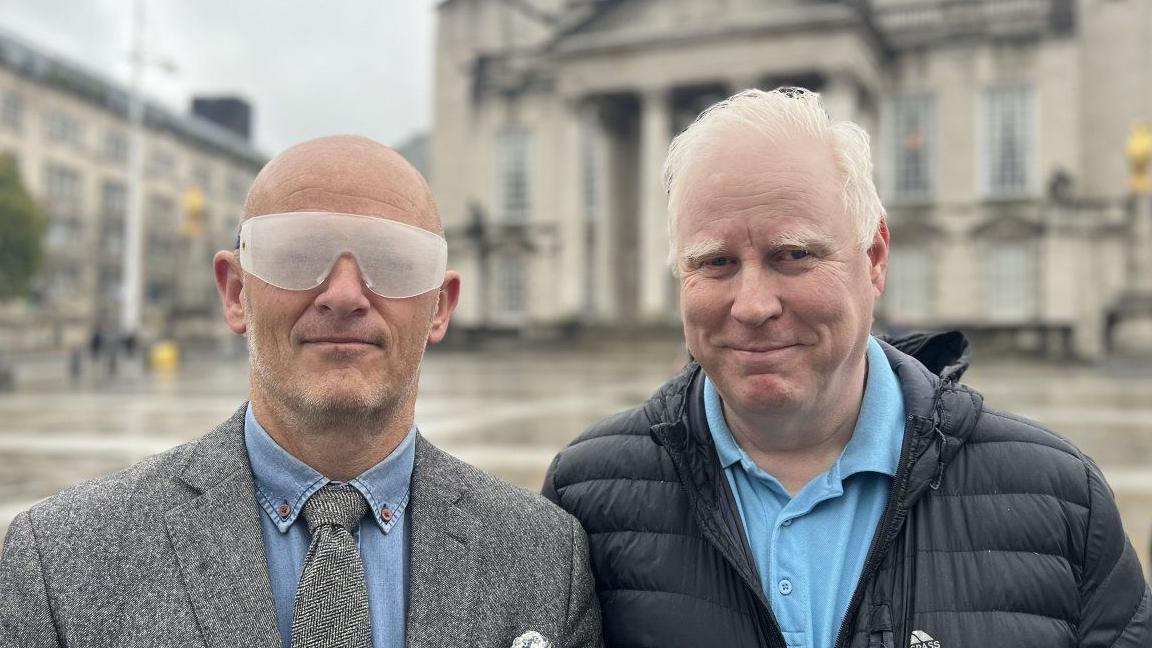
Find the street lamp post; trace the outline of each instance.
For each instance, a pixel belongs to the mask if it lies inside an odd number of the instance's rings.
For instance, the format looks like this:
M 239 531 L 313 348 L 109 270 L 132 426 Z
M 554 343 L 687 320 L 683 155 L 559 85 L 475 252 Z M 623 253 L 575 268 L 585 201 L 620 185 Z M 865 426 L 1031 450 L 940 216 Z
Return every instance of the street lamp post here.
M 127 193 L 127 213 L 125 221 L 125 254 L 123 259 L 120 331 L 120 338 L 130 355 L 134 349 L 140 329 L 142 288 L 142 221 L 143 128 L 144 106 L 142 94 L 142 83 L 145 63 L 144 40 L 144 0 L 133 0 L 133 38 L 131 83 L 128 110 L 130 127 L 128 188 Z

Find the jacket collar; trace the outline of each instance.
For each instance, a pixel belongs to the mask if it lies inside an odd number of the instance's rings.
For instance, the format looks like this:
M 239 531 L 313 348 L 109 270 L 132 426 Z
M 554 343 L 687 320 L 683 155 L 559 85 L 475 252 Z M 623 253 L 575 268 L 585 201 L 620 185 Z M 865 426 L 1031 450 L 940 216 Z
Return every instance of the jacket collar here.
M 232 417 L 196 443 L 187 463 L 176 478 L 190 489 L 191 498 L 166 512 L 165 522 L 194 612 L 207 648 L 228 648 L 239 645 L 273 648 L 281 645 L 265 555 L 253 480 L 243 440 L 243 423 L 245 407 L 241 407 Z
M 956 382 L 968 367 L 968 343 L 960 332 L 917 333 L 893 339 L 881 338 L 880 344 L 900 380 L 908 424 L 905 433 L 911 435 L 907 460 L 909 464 L 908 488 L 903 503 L 909 506 L 928 489 L 939 487 L 947 464 L 968 438 L 982 410 L 983 400 L 979 393 Z M 662 386 L 644 405 L 649 420 L 654 422 L 650 433 L 655 442 L 665 447 L 686 449 L 690 446 L 715 456 L 715 451 L 703 409 L 703 373 L 698 363 L 692 361 L 676 376 Z M 716 482 L 706 475 L 698 475 L 700 482 Z M 720 495 L 713 494 L 711 499 L 718 504 Z
M 231 648 L 238 645 L 271 648 L 281 647 L 253 480 L 243 436 L 245 407 L 241 407 L 231 418 L 194 444 L 190 457 L 175 479 L 189 488 L 189 500 L 165 513 L 165 522 L 194 612 L 207 648 Z M 409 506 L 410 524 L 410 583 L 407 620 L 407 645 L 411 648 L 430 648 L 469 634 L 475 611 L 472 607 L 477 565 L 469 546 L 475 546 L 483 522 L 465 508 L 469 469 L 417 435 Z
M 478 569 L 476 553 L 468 548 L 481 544 L 479 533 L 485 524 L 466 508 L 469 468 L 432 445 L 421 436 L 417 436 L 409 509 L 410 521 L 410 582 L 406 634 L 408 648 L 432 648 L 472 635 L 472 621 L 479 616 L 473 606 L 474 591 L 483 584 L 473 582 Z
M 912 436 L 910 441 L 908 487 L 901 505 L 910 507 L 929 489 L 939 489 L 943 482 L 947 465 L 969 438 L 983 409 L 983 395 L 957 381 L 968 366 L 968 343 L 958 331 L 936 335 L 922 334 L 881 342 L 887 356 L 900 379 L 908 422 L 908 431 Z M 915 352 L 916 356 L 907 355 L 901 348 Z M 922 356 L 930 365 L 919 362 Z M 929 366 L 940 374 L 933 373 Z

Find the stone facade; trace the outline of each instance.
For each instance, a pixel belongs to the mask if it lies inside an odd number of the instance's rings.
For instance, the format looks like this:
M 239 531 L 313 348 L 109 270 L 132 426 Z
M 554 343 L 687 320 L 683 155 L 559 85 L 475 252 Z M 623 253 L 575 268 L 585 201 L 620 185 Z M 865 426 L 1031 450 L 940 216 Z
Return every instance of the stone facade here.
M 872 134 L 878 186 L 889 214 L 893 246 L 890 285 L 877 313 L 884 328 L 958 328 L 1047 352 L 1099 359 L 1118 339 L 1122 344 L 1139 257 L 1152 255 L 1152 244 L 1137 236 L 1140 214 L 1127 194 L 1126 139 L 1137 120 L 1152 121 L 1152 3 L 1134 0 L 539 0 L 445 0 L 439 9 L 431 176 L 450 237 L 452 262 L 468 281 L 459 313 L 461 325 L 533 331 L 571 324 L 629 327 L 677 322 L 677 287 L 668 269 L 665 200 L 658 176 L 668 144 L 704 107 L 743 88 L 797 85 L 819 91 L 832 117 L 857 121 Z
M 46 54 L 14 38 L 0 34 L 0 151 L 16 158 L 24 183 L 43 206 L 49 219 L 43 268 L 29 300 L 0 305 L 0 349 L 14 351 L 84 346 L 97 329 L 108 339 L 114 336 L 119 316 L 127 195 L 129 142 L 128 91 L 67 61 Z M 144 341 L 166 337 L 224 339 L 232 334 L 220 324 L 218 300 L 211 270 L 211 256 L 219 249 L 231 247 L 247 190 L 265 158 L 240 136 L 198 117 L 176 114 L 156 105 L 146 104 L 143 155 L 143 318 L 141 336 Z M 203 197 L 199 217 L 188 214 L 191 194 Z

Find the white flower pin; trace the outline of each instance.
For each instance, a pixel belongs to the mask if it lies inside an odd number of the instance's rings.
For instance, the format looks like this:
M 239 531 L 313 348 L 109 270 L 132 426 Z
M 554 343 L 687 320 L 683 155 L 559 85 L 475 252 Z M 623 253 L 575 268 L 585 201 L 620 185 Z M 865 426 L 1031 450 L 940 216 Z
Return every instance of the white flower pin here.
M 535 631 L 528 631 L 517 637 L 510 648 L 551 648 L 551 644 L 539 633 Z

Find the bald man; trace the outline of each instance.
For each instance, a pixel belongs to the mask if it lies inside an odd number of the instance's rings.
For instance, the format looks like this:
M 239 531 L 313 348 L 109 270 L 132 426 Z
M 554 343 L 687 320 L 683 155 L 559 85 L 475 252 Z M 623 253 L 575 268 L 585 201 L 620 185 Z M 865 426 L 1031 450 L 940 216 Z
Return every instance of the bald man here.
M 344 136 L 309 141 L 285 151 L 261 170 L 250 191 L 234 249 L 215 254 L 214 271 L 228 327 L 247 338 L 250 354 L 250 398 L 231 418 L 199 440 L 157 455 L 115 475 L 78 485 L 23 512 L 12 522 L 0 567 L 0 645 L 39 646 L 369 647 L 478 646 L 530 648 L 600 646 L 600 620 L 588 564 L 586 538 L 575 520 L 537 495 L 512 487 L 439 451 L 421 436 L 413 420 L 418 378 L 425 345 L 443 339 L 460 292 L 460 277 L 446 268 L 446 245 L 428 184 L 395 151 L 365 138 Z

